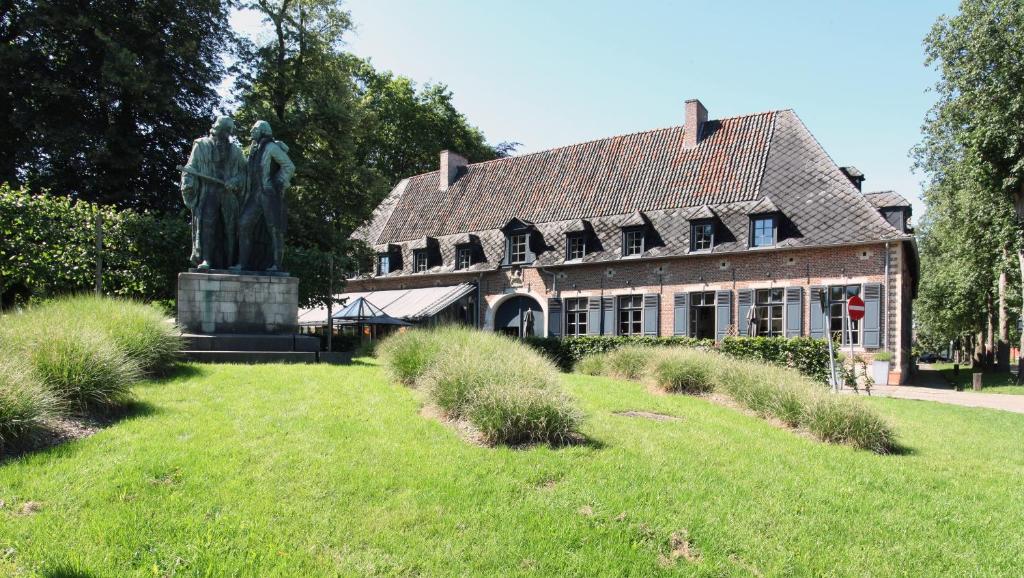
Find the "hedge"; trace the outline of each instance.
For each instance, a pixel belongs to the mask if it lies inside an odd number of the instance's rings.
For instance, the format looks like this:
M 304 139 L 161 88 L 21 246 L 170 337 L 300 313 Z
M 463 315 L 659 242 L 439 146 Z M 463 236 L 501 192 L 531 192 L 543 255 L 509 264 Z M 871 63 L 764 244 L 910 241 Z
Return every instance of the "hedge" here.
M 601 353 L 629 345 L 654 346 L 683 346 L 717 350 L 734 357 L 757 360 L 783 367 L 793 368 L 814 380 L 825 384 L 829 384 L 829 369 L 828 346 L 827 341 L 805 337 L 790 338 L 776 337 L 728 337 L 718 344 L 712 340 L 678 336 L 668 337 L 587 336 L 583 337 L 551 338 L 527 338 L 526 343 L 543 353 L 565 371 L 569 371 L 581 360 L 588 355 Z M 848 379 L 849 370 L 836 363 L 844 379 Z M 837 346 L 833 351 L 839 353 Z

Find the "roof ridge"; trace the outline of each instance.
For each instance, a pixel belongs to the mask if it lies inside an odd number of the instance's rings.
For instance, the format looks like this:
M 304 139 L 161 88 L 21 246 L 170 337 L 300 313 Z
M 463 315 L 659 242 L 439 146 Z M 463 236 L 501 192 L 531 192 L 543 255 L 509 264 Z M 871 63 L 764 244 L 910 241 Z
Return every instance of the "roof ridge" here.
M 467 164 L 467 167 L 476 166 L 496 162 L 522 158 L 568 148 L 619 138 L 683 128 L 685 125 L 679 124 L 649 129 L 639 130 L 621 134 L 602 137 L 565 145 L 561 145 L 527 153 L 472 163 Z M 709 119 L 707 122 L 718 122 L 756 116 L 779 113 L 793 110 L 789 109 L 774 109 L 713 119 Z M 431 171 L 420 174 L 423 175 L 438 171 Z

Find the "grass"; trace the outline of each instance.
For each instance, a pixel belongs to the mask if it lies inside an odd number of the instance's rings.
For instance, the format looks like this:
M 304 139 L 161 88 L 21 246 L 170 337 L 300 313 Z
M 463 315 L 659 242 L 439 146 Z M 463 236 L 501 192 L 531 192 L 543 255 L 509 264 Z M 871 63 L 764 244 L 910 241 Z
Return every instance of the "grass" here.
M 43 430 L 48 423 L 62 412 L 63 406 L 59 400 L 39 382 L 27 364 L 16 360 L 0 359 L 0 456 L 2 456 L 6 447 L 29 440 Z
M 1019 395 L 1024 395 L 1024 386 L 1016 384 L 1016 375 L 1012 372 L 1001 372 L 992 371 L 982 373 L 982 393 L 989 393 Z M 954 372 L 953 363 L 934 363 L 931 368 L 940 372 L 945 379 L 954 387 L 958 384 L 966 391 L 973 391 L 971 366 L 961 366 L 958 374 Z
M 108 427 L 92 437 L 0 465 L 0 574 L 125 576 L 574 575 L 613 576 L 749 575 L 915 576 L 1016 575 L 1024 564 L 1024 487 L 1013 482 L 1024 477 L 1024 415 L 907 400 L 869 399 L 870 406 L 900 429 L 908 454 L 879 455 L 805 438 L 695 396 L 652 396 L 641 384 L 580 375 L 562 375 L 563 385 L 589 416 L 582 429 L 596 444 L 563 447 L 483 448 L 464 443 L 451 428 L 420 416 L 418 392 L 392 383 L 372 361 L 346 366 L 187 366 L 180 376 L 135 387 L 135 395 L 150 411 Z M 672 557 L 673 535 L 684 536 L 701 555 L 698 563 Z M 679 421 L 659 421 L 615 415 L 627 409 L 679 416 Z

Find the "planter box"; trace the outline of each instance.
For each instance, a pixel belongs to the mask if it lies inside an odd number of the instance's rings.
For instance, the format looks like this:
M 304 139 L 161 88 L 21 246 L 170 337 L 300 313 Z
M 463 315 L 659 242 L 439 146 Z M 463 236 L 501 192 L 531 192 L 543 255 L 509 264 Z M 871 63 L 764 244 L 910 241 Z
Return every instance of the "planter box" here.
M 889 375 L 890 361 L 873 361 L 871 367 L 871 375 L 873 380 L 876 385 L 886 385 L 889 381 Z

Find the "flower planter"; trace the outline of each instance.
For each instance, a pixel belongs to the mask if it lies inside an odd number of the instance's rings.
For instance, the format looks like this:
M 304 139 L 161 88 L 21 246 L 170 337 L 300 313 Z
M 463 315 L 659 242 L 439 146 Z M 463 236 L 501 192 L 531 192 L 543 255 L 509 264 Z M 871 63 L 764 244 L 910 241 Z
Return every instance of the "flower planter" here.
M 872 361 L 871 374 L 873 380 L 876 385 L 884 385 L 888 384 L 890 363 L 889 361 Z

